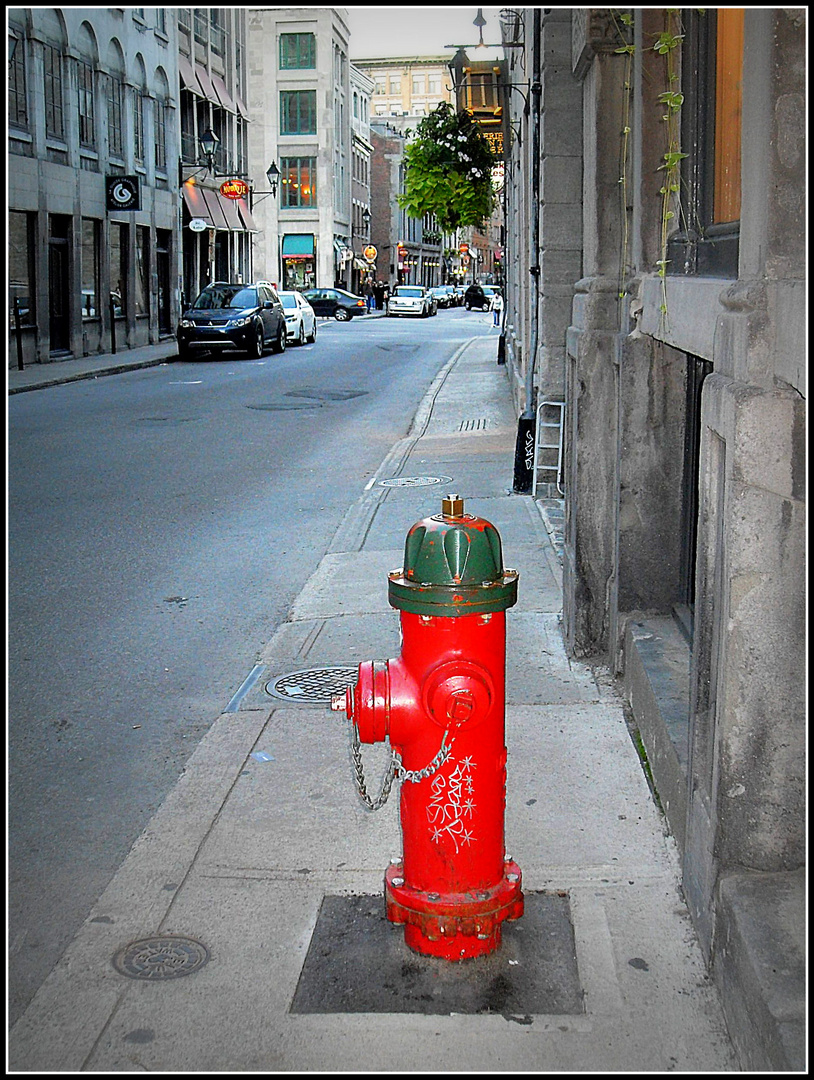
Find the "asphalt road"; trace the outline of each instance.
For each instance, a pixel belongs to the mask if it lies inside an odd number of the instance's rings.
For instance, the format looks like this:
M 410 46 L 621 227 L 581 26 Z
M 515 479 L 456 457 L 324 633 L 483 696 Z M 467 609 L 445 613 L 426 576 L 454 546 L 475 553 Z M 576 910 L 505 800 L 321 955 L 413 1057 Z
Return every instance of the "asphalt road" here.
M 184 766 L 197 742 L 243 684 L 261 651 L 325 552 L 348 507 L 357 499 L 395 441 L 406 434 L 417 406 L 437 372 L 464 340 L 489 331 L 490 317 L 458 308 L 428 320 L 362 319 L 346 324 L 320 320 L 317 342 L 252 362 L 235 356 L 179 363 L 12 396 L 8 407 L 9 613 L 9 1005 L 12 1024 L 26 1007 Z

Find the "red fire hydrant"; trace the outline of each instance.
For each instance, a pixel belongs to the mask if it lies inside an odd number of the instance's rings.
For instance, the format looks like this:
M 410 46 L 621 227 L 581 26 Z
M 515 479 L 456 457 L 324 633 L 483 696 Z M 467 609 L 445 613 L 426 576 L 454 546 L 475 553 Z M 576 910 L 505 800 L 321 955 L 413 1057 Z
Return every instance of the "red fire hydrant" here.
M 405 926 L 405 941 L 414 951 L 455 961 L 488 953 L 500 946 L 502 921 L 523 915 L 520 868 L 505 854 L 504 828 L 506 772 L 505 721 L 505 610 L 516 603 L 518 573 L 503 568 L 499 532 L 486 520 L 464 513 L 463 498 L 450 494 L 443 499 L 441 513 L 417 522 L 407 534 L 403 568 L 389 574 L 389 603 L 401 612 L 402 654 L 396 659 L 360 663 L 357 684 L 332 700 L 334 711 L 345 710 L 352 723 L 359 790 L 370 807 L 381 805 L 394 775 L 401 779 L 402 860 L 394 860 L 384 874 L 387 918 Z M 393 754 L 392 770 L 378 802 L 369 801 L 361 777 L 358 742 L 371 743 L 389 740 Z

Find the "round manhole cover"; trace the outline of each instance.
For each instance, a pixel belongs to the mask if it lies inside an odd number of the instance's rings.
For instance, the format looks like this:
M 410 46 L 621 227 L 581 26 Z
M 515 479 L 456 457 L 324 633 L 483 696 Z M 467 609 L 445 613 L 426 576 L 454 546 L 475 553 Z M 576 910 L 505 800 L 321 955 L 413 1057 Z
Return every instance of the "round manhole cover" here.
M 132 942 L 119 951 L 113 958 L 113 965 L 119 973 L 130 978 L 148 980 L 175 978 L 194 973 L 209 960 L 209 951 L 202 943 L 190 938 L 178 936 L 158 936 Z
M 292 702 L 301 702 L 309 704 L 330 704 L 332 697 L 345 691 L 348 686 L 355 685 L 358 675 L 358 666 L 348 667 L 343 666 L 325 668 L 311 669 L 294 672 L 269 681 L 266 685 L 266 692 L 272 696 Z
M 415 476 L 411 477 L 400 477 L 379 481 L 380 486 L 389 487 L 419 487 L 451 482 L 453 478 L 446 476 L 437 477 L 427 476 Z

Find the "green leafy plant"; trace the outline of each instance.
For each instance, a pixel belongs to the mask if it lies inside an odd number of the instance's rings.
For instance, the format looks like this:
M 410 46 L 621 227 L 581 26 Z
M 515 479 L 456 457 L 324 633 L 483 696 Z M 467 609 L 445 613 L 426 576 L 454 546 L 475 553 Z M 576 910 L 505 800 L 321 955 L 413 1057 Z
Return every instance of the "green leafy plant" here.
M 482 227 L 494 209 L 495 199 L 490 172 L 496 160 L 476 121 L 466 111 L 456 112 L 447 102 L 443 102 L 418 125 L 415 137 L 405 147 L 405 189 L 396 202 L 412 217 L 421 219 L 427 214 L 434 214 L 441 231 L 450 232 L 462 226 Z

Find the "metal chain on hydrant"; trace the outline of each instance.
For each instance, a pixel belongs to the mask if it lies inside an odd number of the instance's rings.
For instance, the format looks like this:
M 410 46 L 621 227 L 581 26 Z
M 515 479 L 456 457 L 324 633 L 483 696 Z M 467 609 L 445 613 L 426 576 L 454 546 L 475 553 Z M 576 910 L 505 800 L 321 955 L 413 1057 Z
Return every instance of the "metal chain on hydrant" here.
M 358 727 L 356 723 L 351 721 L 351 749 L 354 765 L 354 776 L 359 794 L 366 806 L 372 810 L 377 810 L 385 804 L 389 796 L 393 781 L 397 776 L 400 780 L 416 783 L 434 774 L 446 761 L 450 753 L 453 739 L 447 747 L 446 742 L 449 731 L 444 731 L 440 749 L 431 762 L 421 770 L 404 770 L 400 754 L 396 750 L 391 750 L 392 757 L 384 777 L 381 790 L 376 799 L 371 799 L 366 790 Z

